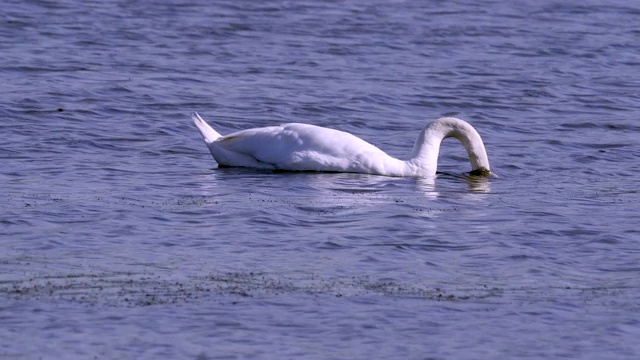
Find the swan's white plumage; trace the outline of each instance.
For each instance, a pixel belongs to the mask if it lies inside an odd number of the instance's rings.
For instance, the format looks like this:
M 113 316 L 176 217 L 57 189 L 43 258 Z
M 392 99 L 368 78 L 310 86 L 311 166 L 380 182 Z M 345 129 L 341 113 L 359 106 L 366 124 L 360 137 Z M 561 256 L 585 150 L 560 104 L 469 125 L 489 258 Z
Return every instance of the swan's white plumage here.
M 404 161 L 391 157 L 375 146 L 351 134 L 342 131 L 306 124 L 295 123 L 243 130 L 222 136 L 207 124 L 198 114 L 194 112 L 193 119 L 212 155 L 219 165 L 300 171 L 320 171 L 364 173 L 391 176 L 411 176 L 428 177 L 435 176 L 440 143 L 445 137 L 456 137 L 463 143 L 470 157 L 473 170 L 478 171 L 489 172 L 489 164 L 484 145 L 478 133 L 467 123 L 457 118 L 441 118 L 427 126 L 419 135 L 413 150 L 411 159 Z

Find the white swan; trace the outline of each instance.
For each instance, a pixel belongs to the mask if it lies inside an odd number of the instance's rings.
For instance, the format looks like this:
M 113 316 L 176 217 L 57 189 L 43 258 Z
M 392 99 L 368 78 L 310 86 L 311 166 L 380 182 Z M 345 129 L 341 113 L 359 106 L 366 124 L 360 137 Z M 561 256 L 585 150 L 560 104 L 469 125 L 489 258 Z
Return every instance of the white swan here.
M 221 166 L 231 166 L 298 171 L 316 171 L 361 173 L 400 177 L 408 176 L 419 177 L 435 177 L 441 140 L 453 136 L 462 142 L 470 158 L 472 169 L 471 175 L 491 175 L 488 158 L 485 147 L 479 134 L 471 125 L 460 119 L 449 117 L 441 118 L 430 124 L 421 131 L 415 143 L 410 159 L 405 161 L 393 158 L 375 146 L 351 134 L 342 131 L 306 124 L 294 123 L 243 130 L 222 136 L 204 121 L 197 113 L 193 113 L 192 118 L 216 162 Z

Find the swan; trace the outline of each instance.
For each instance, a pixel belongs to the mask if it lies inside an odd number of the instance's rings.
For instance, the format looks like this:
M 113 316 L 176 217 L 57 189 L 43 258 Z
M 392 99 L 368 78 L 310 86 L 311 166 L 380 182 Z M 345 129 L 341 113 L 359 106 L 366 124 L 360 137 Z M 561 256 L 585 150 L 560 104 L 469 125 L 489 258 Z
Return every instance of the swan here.
M 220 166 L 296 171 L 313 171 L 362 173 L 398 177 L 435 177 L 440 146 L 443 139 L 454 136 L 463 144 L 469 156 L 472 169 L 470 174 L 486 176 L 491 174 L 488 158 L 482 139 L 476 130 L 468 123 L 460 119 L 451 117 L 443 117 L 427 125 L 419 134 L 414 146 L 409 160 L 403 161 L 390 156 L 375 146 L 349 133 L 333 129 L 308 124 L 294 123 L 242 130 L 223 136 L 214 129 L 194 111 L 192 118 L 211 154 Z

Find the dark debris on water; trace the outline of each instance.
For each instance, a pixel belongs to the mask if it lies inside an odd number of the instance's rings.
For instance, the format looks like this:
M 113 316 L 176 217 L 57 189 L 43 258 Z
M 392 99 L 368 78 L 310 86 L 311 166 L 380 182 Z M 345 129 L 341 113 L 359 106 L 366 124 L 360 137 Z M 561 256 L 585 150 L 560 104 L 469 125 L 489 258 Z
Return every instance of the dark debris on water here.
M 617 306 L 625 306 L 625 293 L 628 289 L 616 287 L 604 288 L 555 287 L 551 286 L 523 287 L 507 289 L 481 285 L 446 289 L 440 286 L 375 279 L 368 276 L 326 278 L 310 275 L 303 277 L 289 277 L 257 272 L 241 273 L 223 273 L 189 277 L 178 280 L 155 275 L 128 273 L 75 274 L 36 277 L 14 280 L 0 279 L 0 298 L 11 299 L 67 301 L 87 304 L 135 307 L 193 302 L 199 299 L 213 297 L 231 299 L 231 304 L 238 304 L 242 299 L 254 297 L 293 296 L 301 295 L 319 297 L 326 296 L 343 299 L 363 297 L 409 298 L 427 301 L 499 303 L 516 299 L 537 302 L 554 302 L 561 298 L 572 297 L 587 302 L 611 302 L 613 297 Z
M 417 284 L 376 280 L 367 276 L 338 278 L 323 278 L 312 276 L 305 278 L 292 278 L 270 274 L 249 272 L 250 273 L 225 273 L 186 278 L 181 280 L 169 279 L 159 276 L 135 274 L 131 273 L 77 274 L 37 277 L 15 280 L 0 280 L 0 298 L 43 300 L 55 300 L 118 306 L 144 306 L 190 302 L 204 297 L 215 296 L 231 296 L 239 299 L 257 296 L 292 296 L 297 295 L 320 296 L 330 296 L 338 298 L 365 296 L 405 297 L 436 301 L 461 301 L 500 297 L 501 291 L 484 287 L 462 290 L 447 290 L 422 284 Z

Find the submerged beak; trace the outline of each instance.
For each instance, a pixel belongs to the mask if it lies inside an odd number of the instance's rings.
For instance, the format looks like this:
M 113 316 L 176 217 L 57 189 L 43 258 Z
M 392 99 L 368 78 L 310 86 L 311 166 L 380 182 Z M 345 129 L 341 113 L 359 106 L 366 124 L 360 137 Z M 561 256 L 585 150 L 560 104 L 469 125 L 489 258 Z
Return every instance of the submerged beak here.
M 481 168 L 473 170 L 469 173 L 470 176 L 489 177 L 498 177 L 496 174 L 485 168 Z

